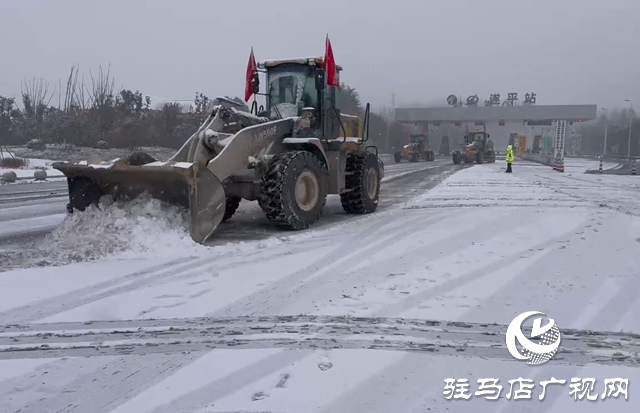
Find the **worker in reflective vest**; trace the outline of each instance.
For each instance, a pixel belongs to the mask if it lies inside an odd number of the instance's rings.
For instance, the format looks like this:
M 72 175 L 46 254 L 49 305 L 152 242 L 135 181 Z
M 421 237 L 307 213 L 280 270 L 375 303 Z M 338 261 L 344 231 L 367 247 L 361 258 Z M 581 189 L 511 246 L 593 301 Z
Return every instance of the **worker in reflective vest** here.
M 508 145 L 507 147 L 507 151 L 506 158 L 507 168 L 506 173 L 512 173 L 512 165 L 514 161 L 513 145 Z

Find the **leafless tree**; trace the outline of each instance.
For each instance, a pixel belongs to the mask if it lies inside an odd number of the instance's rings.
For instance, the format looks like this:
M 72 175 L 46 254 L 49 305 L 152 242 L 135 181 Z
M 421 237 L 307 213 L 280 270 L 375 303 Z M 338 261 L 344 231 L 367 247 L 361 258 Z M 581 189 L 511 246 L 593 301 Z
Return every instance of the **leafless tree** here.
M 83 78 L 80 78 L 79 73 L 79 65 L 73 65 L 70 70 L 70 74 L 67 80 L 64 100 L 64 104 L 61 108 L 65 113 L 69 113 L 72 110 L 77 109 L 86 110 L 86 103 L 83 85 Z
M 114 90 L 115 92 L 114 80 L 110 74 L 110 65 L 105 72 L 100 65 L 97 77 L 94 77 L 90 69 L 91 85 L 91 90 L 87 90 L 90 103 L 92 108 L 96 109 L 100 109 L 113 106 L 114 100 Z
M 43 118 L 45 111 L 49 106 L 50 102 L 55 94 L 55 92 L 49 93 L 50 84 L 42 78 L 38 79 L 34 78 L 30 81 L 23 80 L 21 90 L 24 113 L 27 118 L 35 119 L 41 121 Z

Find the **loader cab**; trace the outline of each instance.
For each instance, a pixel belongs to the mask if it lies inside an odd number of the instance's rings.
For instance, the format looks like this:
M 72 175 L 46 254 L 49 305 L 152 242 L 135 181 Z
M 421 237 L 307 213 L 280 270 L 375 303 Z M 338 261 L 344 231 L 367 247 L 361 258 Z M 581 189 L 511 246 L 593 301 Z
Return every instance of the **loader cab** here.
M 413 143 L 426 143 L 427 139 L 426 135 L 422 134 L 410 134 L 410 142 Z
M 306 115 L 312 119 L 312 128 L 316 130 L 324 129 L 324 136 L 328 138 L 336 138 L 340 132 L 340 120 L 330 114 L 340 114 L 339 105 L 337 98 L 336 88 L 327 86 L 324 75 L 322 58 L 310 58 L 306 59 L 294 59 L 264 62 L 259 64 L 259 68 L 265 73 L 267 89 L 266 94 L 266 106 L 265 111 L 262 115 L 271 119 L 276 119 Z M 337 65 L 338 73 L 343 69 Z
M 482 132 L 470 132 L 465 135 L 464 139 L 466 144 L 468 145 L 473 143 L 476 142 L 481 145 L 485 143 L 486 137 L 486 133 Z

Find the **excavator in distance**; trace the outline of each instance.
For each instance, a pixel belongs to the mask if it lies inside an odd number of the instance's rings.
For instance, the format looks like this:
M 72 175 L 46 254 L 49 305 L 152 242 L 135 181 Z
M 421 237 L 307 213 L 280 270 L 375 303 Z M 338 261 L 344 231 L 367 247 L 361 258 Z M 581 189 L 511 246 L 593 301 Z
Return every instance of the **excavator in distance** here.
M 464 137 L 464 144 L 461 144 L 462 150 L 457 150 L 453 152 L 452 156 L 454 164 L 459 164 L 463 161 L 466 163 L 471 163 L 476 162 L 477 164 L 488 163 L 495 163 L 495 153 L 493 143 L 490 139 L 490 135 L 484 129 L 483 131 L 471 132 L 467 131 Z
M 61 162 L 52 165 L 67 177 L 69 192 L 68 212 L 80 211 L 107 200 L 130 200 L 146 193 L 161 200 L 188 208 L 190 236 L 196 243 L 204 243 L 213 234 L 220 223 L 232 217 L 242 199 L 257 201 L 269 220 L 278 227 L 296 230 L 308 229 L 320 219 L 328 194 L 339 194 L 343 209 L 349 214 L 367 214 L 375 212 L 378 205 L 382 172 L 377 147 L 366 144 L 369 136 L 369 103 L 366 107 L 361 136 L 347 136 L 336 96 L 336 87 L 328 84 L 323 57 L 266 61 L 258 64 L 251 81 L 252 93 L 260 94 L 260 72 L 266 78 L 266 107 L 251 113 L 236 109 L 230 100 L 227 105 L 216 105 L 201 126 L 167 162 L 161 162 L 145 153 L 135 153 L 127 158 L 99 164 Z M 336 65 L 336 78 L 343 68 Z

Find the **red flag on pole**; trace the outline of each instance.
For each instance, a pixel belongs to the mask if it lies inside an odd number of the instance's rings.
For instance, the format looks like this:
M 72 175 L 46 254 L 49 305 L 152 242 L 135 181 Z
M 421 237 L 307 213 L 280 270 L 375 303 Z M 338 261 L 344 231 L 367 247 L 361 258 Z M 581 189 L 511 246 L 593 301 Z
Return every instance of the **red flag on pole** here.
M 325 70 L 327 78 L 327 85 L 337 87 L 339 90 L 339 85 L 336 66 L 331 43 L 327 34 L 326 41 L 326 46 L 324 62 Z
M 246 74 L 245 98 L 245 100 L 247 103 L 253 94 L 252 82 L 253 75 L 257 70 L 257 66 L 253 50 L 251 47 L 251 51 L 247 67 Z

